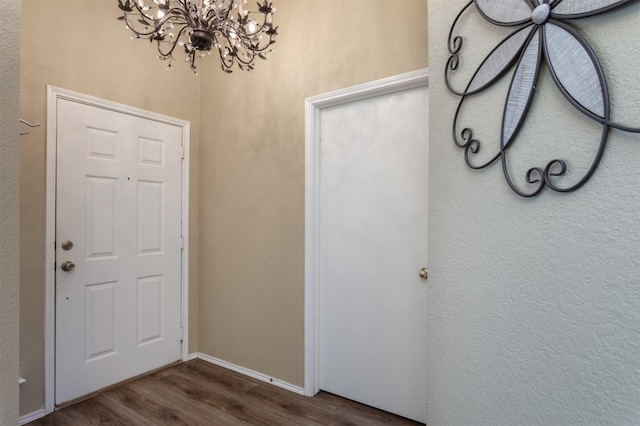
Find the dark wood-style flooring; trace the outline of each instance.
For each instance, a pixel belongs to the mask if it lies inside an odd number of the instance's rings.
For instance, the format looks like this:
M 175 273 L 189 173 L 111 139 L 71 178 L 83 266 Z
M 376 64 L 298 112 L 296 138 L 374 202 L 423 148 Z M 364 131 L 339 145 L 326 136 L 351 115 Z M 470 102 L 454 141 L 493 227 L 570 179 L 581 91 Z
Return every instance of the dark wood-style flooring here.
M 193 360 L 155 373 L 103 392 L 89 399 L 59 410 L 43 418 L 28 424 L 32 426 L 43 425 L 137 425 L 281 425 L 418 425 L 418 423 L 324 392 L 311 398 L 302 396 L 201 360 Z

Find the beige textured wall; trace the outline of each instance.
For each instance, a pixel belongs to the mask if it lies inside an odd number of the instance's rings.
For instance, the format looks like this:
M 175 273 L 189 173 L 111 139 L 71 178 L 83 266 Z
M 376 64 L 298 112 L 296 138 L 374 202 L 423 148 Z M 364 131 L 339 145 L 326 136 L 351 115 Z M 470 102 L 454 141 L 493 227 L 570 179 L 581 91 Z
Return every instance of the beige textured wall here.
M 119 14 L 116 0 L 75 1 L 71 0 L 22 0 L 21 53 L 21 92 L 20 115 L 30 121 L 44 124 L 46 101 L 45 85 L 49 84 L 191 121 L 191 213 L 190 280 L 191 300 L 197 301 L 198 267 L 198 148 L 199 118 L 198 111 L 200 78 L 188 70 L 175 68 L 171 71 L 165 71 L 166 64 L 156 59 L 155 50 L 145 41 L 131 41 L 122 23 L 116 19 Z M 21 285 L 20 372 L 28 381 L 21 386 L 20 401 L 21 416 L 43 407 L 44 397 L 43 309 L 44 299 L 44 270 L 43 259 L 45 212 L 45 130 L 43 126 L 21 140 L 21 252 Z M 190 341 L 192 351 L 197 347 L 197 302 L 190 307 Z
M 18 415 L 18 334 L 19 260 L 18 256 L 19 232 L 19 205 L 18 201 L 19 187 L 19 172 L 18 167 L 19 145 L 18 105 L 19 101 L 19 36 L 20 2 L 16 0 L 0 0 L 0 41 L 0 98 L 0 174 L 0 239 L 2 243 L 0 250 L 0 425 L 13 425 L 17 423 Z
M 427 63 L 427 0 L 421 0 L 319 0 L 307 1 L 277 0 L 274 21 L 280 28 L 275 52 L 251 74 L 237 72 L 220 79 L 216 61 L 205 61 L 203 68 L 201 114 L 202 127 L 200 207 L 201 245 L 199 347 L 201 352 L 299 386 L 304 382 L 304 99 L 310 96 L 426 67 Z
M 190 348 L 298 385 L 303 386 L 304 98 L 313 95 L 425 67 L 427 63 L 427 0 L 277 1 L 277 21 L 281 32 L 275 53 L 252 74 L 223 75 L 213 57 L 202 60 L 200 78 L 177 66 L 168 73 L 147 43 L 131 41 L 117 18 L 118 12 L 113 0 L 22 0 L 20 115 L 31 121 L 45 123 L 45 84 L 49 84 L 185 119 L 191 121 L 191 189 Z M 42 127 L 23 139 L 21 147 L 21 314 L 20 371 L 28 380 L 20 393 L 21 415 L 41 409 L 44 401 L 43 319 L 44 287 L 43 253 L 45 213 L 45 133 Z M 199 249 L 205 256 L 199 265 Z M 170 98 L 161 90 L 170 88 Z

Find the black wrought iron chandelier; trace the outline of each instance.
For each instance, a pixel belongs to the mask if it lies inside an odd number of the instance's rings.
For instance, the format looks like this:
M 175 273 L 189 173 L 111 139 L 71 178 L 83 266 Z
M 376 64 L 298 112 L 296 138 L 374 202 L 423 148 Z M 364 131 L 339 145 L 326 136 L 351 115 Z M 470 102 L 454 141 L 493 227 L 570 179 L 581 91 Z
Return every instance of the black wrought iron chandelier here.
M 196 59 L 211 54 L 214 50 L 218 52 L 223 70 L 230 74 L 235 63 L 240 70 L 254 70 L 256 57 L 266 59 L 265 54 L 271 51 L 277 34 L 277 27 L 273 27 L 272 18 L 276 8 L 266 0 L 257 4 L 258 11 L 249 11 L 246 7 L 247 0 L 118 0 L 119 7 L 123 14 L 118 19 L 124 21 L 128 29 L 132 31 L 132 39 L 146 39 L 157 42 L 158 58 L 169 61 L 168 69 L 172 64 L 176 47 L 186 52 L 185 62 L 189 63 L 192 70 L 196 73 Z

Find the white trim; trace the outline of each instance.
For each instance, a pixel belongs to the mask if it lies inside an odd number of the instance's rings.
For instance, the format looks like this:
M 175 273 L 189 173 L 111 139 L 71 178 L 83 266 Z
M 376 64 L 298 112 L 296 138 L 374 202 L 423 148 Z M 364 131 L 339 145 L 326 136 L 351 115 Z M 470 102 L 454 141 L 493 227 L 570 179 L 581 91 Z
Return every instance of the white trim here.
M 184 361 L 188 359 L 188 311 L 189 279 L 189 172 L 190 122 L 118 103 L 56 87 L 47 85 L 47 120 L 46 143 L 46 214 L 45 237 L 45 308 L 45 401 L 44 416 L 55 410 L 55 273 L 54 269 L 55 255 L 56 152 L 57 148 L 57 99 L 64 99 L 112 111 L 176 126 L 182 128 L 183 155 L 182 170 L 182 233 L 184 244 L 182 255 L 181 325 L 183 329 L 183 339 L 180 359 Z
M 46 140 L 46 212 L 45 235 L 45 263 L 44 267 L 45 275 L 45 358 L 44 362 L 45 396 L 45 415 L 53 412 L 55 408 L 55 272 L 54 268 L 55 262 L 55 214 L 56 192 L 55 184 L 56 180 L 56 155 L 57 143 L 56 139 L 57 129 L 57 94 L 53 87 L 47 86 L 47 117 Z
M 41 418 L 45 416 L 46 416 L 46 414 L 45 409 L 41 409 L 31 413 L 23 415 L 18 419 L 19 425 L 23 425 Z
M 319 391 L 318 368 L 318 294 L 319 278 L 318 263 L 319 229 L 320 161 L 320 114 L 322 109 L 422 87 L 428 86 L 428 68 L 415 71 L 339 90 L 305 99 L 305 378 L 304 395 L 313 396 Z
M 295 393 L 301 395 L 305 395 L 304 389 L 298 386 L 279 380 L 258 372 L 228 362 L 202 353 L 195 354 L 197 358 L 202 360 L 222 367 L 256 379 L 273 385 Z
M 309 105 L 317 109 L 321 109 L 328 108 L 372 98 L 422 87 L 428 84 L 428 68 L 422 69 L 386 78 L 314 96 L 305 99 L 305 105 Z
M 182 290 L 181 294 L 182 312 L 181 322 L 182 328 L 182 342 L 181 361 L 187 361 L 189 354 L 189 326 L 189 223 L 190 178 L 190 123 L 187 121 L 179 120 L 182 124 L 182 143 L 183 147 L 182 170 L 182 216 L 181 221 L 182 243 L 182 254 L 181 258 L 182 274 Z

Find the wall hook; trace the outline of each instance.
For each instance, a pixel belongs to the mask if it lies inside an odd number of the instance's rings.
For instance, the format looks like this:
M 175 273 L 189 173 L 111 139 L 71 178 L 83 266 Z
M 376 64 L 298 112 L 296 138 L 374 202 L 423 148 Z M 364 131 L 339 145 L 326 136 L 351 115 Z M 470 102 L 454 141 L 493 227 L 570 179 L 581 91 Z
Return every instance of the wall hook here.
M 39 127 L 42 125 L 40 124 L 33 124 L 23 119 L 20 119 L 19 121 L 24 124 L 32 128 Z M 21 136 L 29 134 L 29 131 L 24 131 L 26 132 L 21 132 L 19 133 L 20 135 Z

